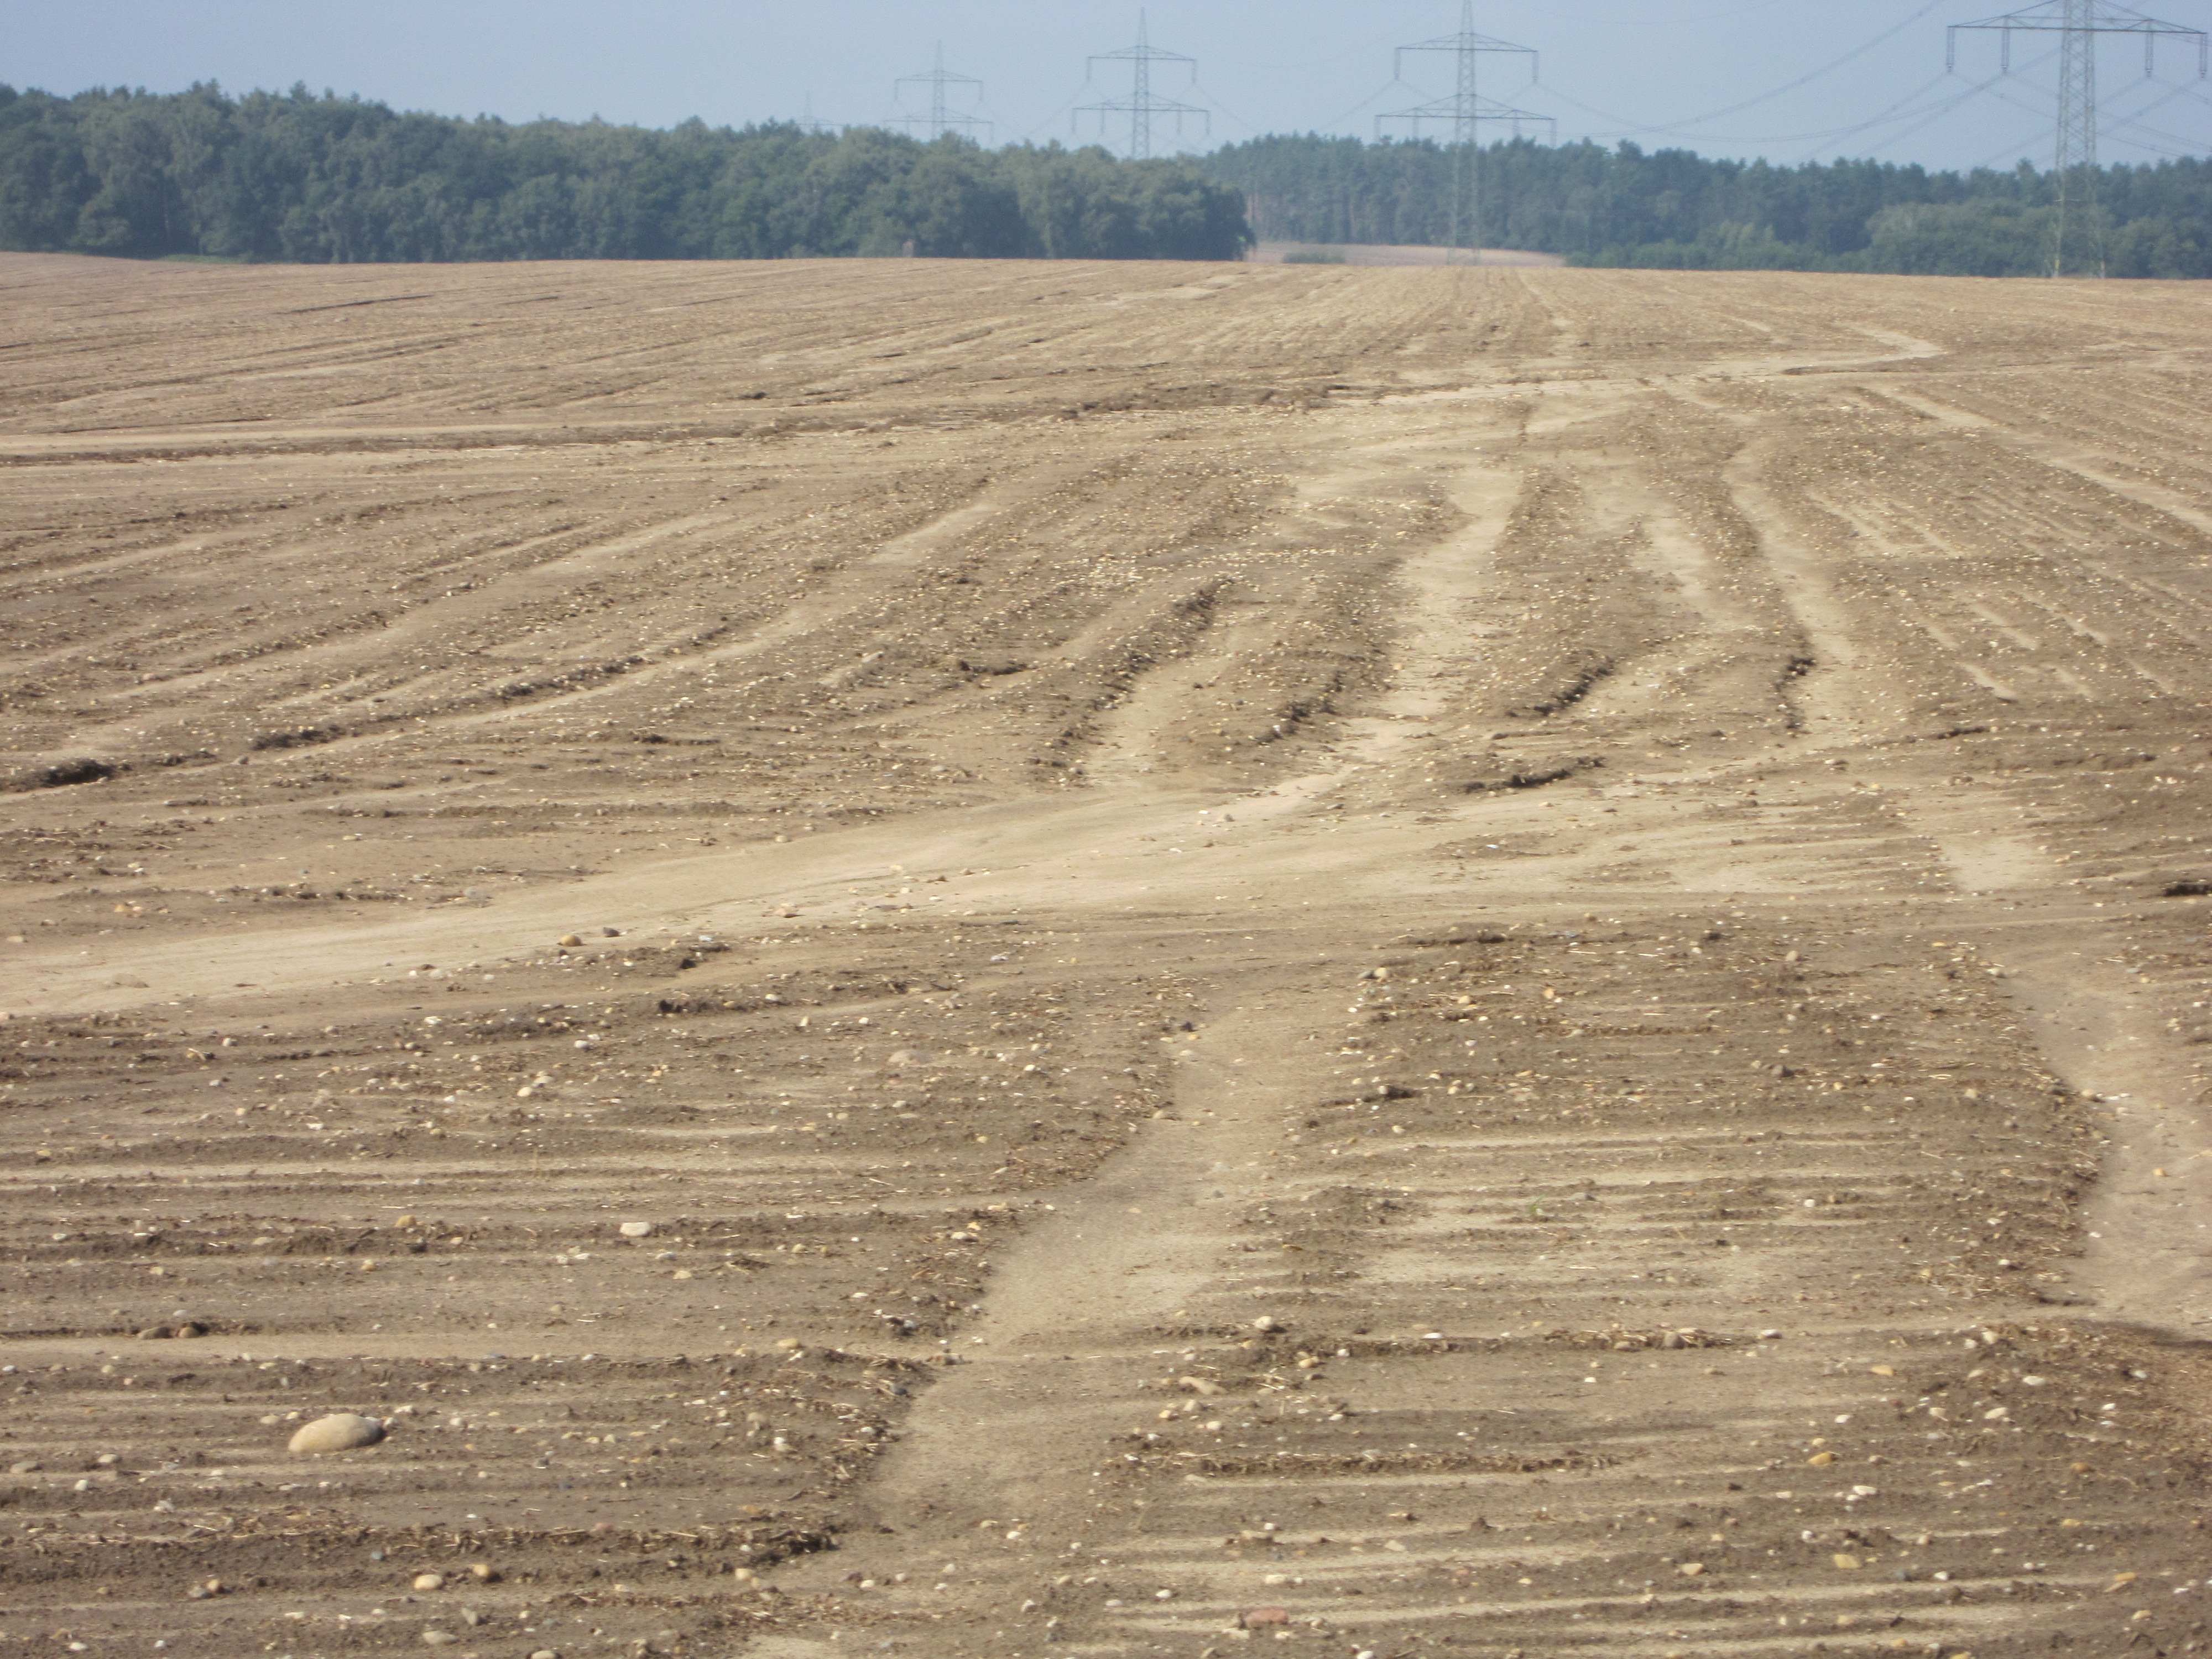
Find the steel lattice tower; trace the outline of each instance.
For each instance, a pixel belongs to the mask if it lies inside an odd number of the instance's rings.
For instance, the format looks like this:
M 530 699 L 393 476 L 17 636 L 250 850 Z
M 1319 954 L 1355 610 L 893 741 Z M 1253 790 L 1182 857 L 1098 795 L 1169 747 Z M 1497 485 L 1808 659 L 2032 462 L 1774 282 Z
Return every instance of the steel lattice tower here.
M 2133 34 L 2143 38 L 2146 76 L 2154 71 L 2155 44 L 2160 36 L 2193 38 L 2198 45 L 2200 79 L 2212 63 L 2212 42 L 2203 32 L 2150 17 L 2106 0 L 2046 0 L 2021 11 L 1950 27 L 1947 34 L 1947 68 L 1955 68 L 1957 33 L 1962 30 L 1998 32 L 2001 36 L 2001 70 L 2010 72 L 2012 33 L 2056 33 L 2061 35 L 2059 82 L 2055 152 L 2056 216 L 2050 271 L 2053 278 L 2065 275 L 2069 252 L 2087 249 L 2089 274 L 2105 275 L 2103 217 L 2099 199 L 2097 46 L 2101 34 Z
M 1454 252 L 1462 247 L 1462 210 L 1472 246 L 1478 251 L 1482 242 L 1478 139 L 1481 122 L 1510 123 L 1517 138 L 1523 125 L 1557 126 L 1552 118 L 1484 100 L 1479 94 L 1479 66 L 1483 54 L 1521 54 L 1540 62 L 1535 52 L 1480 34 L 1474 30 L 1473 0 L 1464 0 L 1459 33 L 1397 48 L 1395 71 L 1402 76 L 1404 57 L 1410 52 L 1449 52 L 1456 58 L 1456 91 L 1451 96 L 1376 118 L 1378 137 L 1387 121 L 1408 121 L 1416 138 L 1425 120 L 1448 120 L 1451 123 L 1454 165 L 1449 233 Z
M 1140 10 L 1139 40 L 1134 46 L 1088 58 L 1088 66 L 1103 62 L 1127 63 L 1131 66 L 1132 91 L 1127 100 L 1110 100 L 1079 108 L 1073 114 L 1078 128 L 1085 114 L 1098 117 L 1102 135 L 1110 117 L 1127 116 L 1129 124 L 1131 159 L 1148 159 L 1152 156 L 1155 117 L 1172 116 L 1178 137 L 1185 118 L 1198 118 L 1210 133 L 1210 112 L 1201 107 L 1153 94 L 1151 73 L 1154 64 L 1188 64 L 1194 82 L 1196 59 L 1152 47 L 1149 43 L 1147 15 Z
M 979 78 L 948 72 L 945 69 L 941 42 L 937 46 L 933 69 L 926 74 L 901 77 L 895 84 L 895 97 L 900 89 L 910 85 L 928 85 L 931 94 L 929 113 L 925 117 L 905 117 L 902 123 L 909 127 L 926 126 L 930 140 L 940 139 L 947 131 L 967 131 L 978 127 L 991 129 L 991 122 L 953 110 L 948 98 L 947 88 L 957 86 L 975 88 L 980 91 L 984 83 Z

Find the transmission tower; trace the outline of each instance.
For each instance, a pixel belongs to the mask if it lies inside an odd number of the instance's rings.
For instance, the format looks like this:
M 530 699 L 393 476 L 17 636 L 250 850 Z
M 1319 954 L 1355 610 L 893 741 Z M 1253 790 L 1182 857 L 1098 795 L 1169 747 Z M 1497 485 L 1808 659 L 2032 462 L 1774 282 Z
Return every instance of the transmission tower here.
M 1453 185 L 1449 207 L 1451 248 L 1455 254 L 1462 246 L 1462 222 L 1470 233 L 1466 243 L 1476 251 L 1481 246 L 1479 131 L 1482 122 L 1509 124 L 1518 138 L 1524 125 L 1547 125 L 1555 138 L 1557 124 L 1551 118 L 1496 103 L 1478 94 L 1479 65 L 1485 54 L 1518 54 L 1538 59 L 1535 52 L 1480 34 L 1474 31 L 1473 0 L 1464 0 L 1460 32 L 1397 48 L 1394 70 L 1402 78 L 1404 58 L 1408 52 L 1449 52 L 1456 58 L 1456 92 L 1447 97 L 1376 118 L 1377 136 L 1382 136 L 1386 121 L 1411 122 L 1413 137 L 1419 138 L 1425 121 L 1449 121 L 1452 132 Z
M 1149 43 L 1147 18 L 1140 10 L 1139 40 L 1133 47 L 1089 58 L 1089 67 L 1103 62 L 1127 63 L 1131 66 L 1132 90 L 1127 100 L 1110 100 L 1079 108 L 1073 112 L 1078 128 L 1085 114 L 1097 117 L 1102 135 L 1112 117 L 1127 117 L 1130 133 L 1129 155 L 1133 160 L 1151 158 L 1156 118 L 1171 116 L 1179 138 L 1186 118 L 1198 118 L 1210 134 L 1210 111 L 1153 94 L 1151 72 L 1155 64 L 1189 64 L 1192 82 L 1195 82 L 1196 59 L 1152 47 Z
M 2143 40 L 2145 76 L 2154 73 L 2156 41 L 2161 36 L 2193 38 L 2198 46 L 2200 79 L 2212 65 L 2212 41 L 2204 32 L 2149 17 L 2106 0 L 2047 0 L 2021 11 L 1950 27 L 1947 34 L 1947 68 L 1955 68 L 1957 34 L 1962 30 L 1999 32 L 2001 38 L 2001 70 L 2009 74 L 2013 32 L 2055 33 L 2061 34 L 2059 90 L 2055 158 L 2057 200 L 2050 276 L 2065 276 L 2069 251 L 2087 248 L 2089 273 L 2102 277 L 2106 269 L 2102 215 L 2098 198 L 2098 110 L 2096 46 L 2100 34 L 2136 34 Z
M 978 128 L 992 130 L 993 123 L 952 108 L 947 89 L 957 87 L 975 88 L 978 99 L 984 82 L 977 78 L 946 71 L 941 43 L 938 44 L 933 70 L 924 74 L 902 77 L 895 82 L 895 97 L 903 97 L 903 88 L 923 84 L 930 88 L 929 112 L 925 116 L 907 115 L 900 118 L 908 128 L 923 127 L 933 142 L 952 131 L 966 134 Z

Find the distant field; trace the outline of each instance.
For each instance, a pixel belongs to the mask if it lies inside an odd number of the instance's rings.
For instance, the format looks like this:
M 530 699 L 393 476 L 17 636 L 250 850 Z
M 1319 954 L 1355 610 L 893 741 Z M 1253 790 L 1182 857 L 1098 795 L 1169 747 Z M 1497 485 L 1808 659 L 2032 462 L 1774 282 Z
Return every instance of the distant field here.
M 1329 262 L 1360 266 L 1399 267 L 1469 264 L 1530 268 L 1559 268 L 1565 263 L 1560 256 L 1515 250 L 1484 249 L 1472 259 L 1465 250 L 1453 251 L 1433 246 L 1261 242 L 1255 246 L 1249 257 L 1254 263 L 1283 263 L 1291 255 L 1302 252 L 1330 255 Z
M 0 1146 L 1 1633 L 27 1653 L 273 1655 L 1108 1656 L 1352 1655 L 2181 1655 L 2204 1645 L 2212 851 L 2212 345 L 2197 286 L 1568 270 L 916 260 L 235 268 L 7 255 L 0 377 Z M 286 1449 L 299 1423 L 336 1411 L 386 1419 L 383 1444 L 318 1458 Z

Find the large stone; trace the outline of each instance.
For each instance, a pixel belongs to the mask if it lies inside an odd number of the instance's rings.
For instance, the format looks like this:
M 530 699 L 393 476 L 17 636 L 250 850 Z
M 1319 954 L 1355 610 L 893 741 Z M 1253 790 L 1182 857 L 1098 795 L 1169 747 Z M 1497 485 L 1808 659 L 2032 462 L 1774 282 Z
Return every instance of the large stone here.
M 295 1454 L 325 1454 L 355 1449 L 376 1444 L 386 1436 L 384 1427 L 380 1419 L 352 1413 L 333 1413 L 302 1425 L 291 1437 L 288 1448 Z

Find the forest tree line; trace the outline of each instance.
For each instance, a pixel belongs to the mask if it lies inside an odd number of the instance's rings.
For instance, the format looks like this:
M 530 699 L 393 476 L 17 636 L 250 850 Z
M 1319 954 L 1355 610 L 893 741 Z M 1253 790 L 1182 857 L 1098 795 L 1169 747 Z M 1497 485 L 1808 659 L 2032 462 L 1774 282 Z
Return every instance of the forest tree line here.
M 1781 167 L 1621 144 L 1498 143 L 1465 153 L 1428 141 L 1372 143 L 1310 135 L 1255 138 L 1195 160 L 1120 161 L 1102 149 L 1020 145 L 988 150 L 958 137 L 927 143 L 874 128 L 826 133 L 789 124 L 714 129 L 696 120 L 664 131 L 606 124 L 449 118 L 301 88 L 234 97 L 209 84 L 170 95 L 100 88 L 66 98 L 0 86 L 0 249 L 296 262 L 881 256 L 1231 259 L 1258 239 L 1329 245 L 1471 242 L 1559 254 L 1579 264 L 2011 276 L 2045 272 L 2053 246 L 2055 175 L 2032 167 L 1958 173 L 1862 160 Z M 2096 179 L 2104 268 L 2119 276 L 2212 276 L 2212 162 L 2190 159 L 2102 168 Z
M 666 131 L 597 122 L 471 120 L 396 112 L 380 103 L 306 91 L 228 95 L 210 85 L 169 95 L 100 88 L 65 98 L 0 86 L 0 248 L 153 258 L 195 256 L 309 264 L 570 258 L 756 258 L 916 254 L 939 257 L 1237 259 L 1246 244 L 1242 197 L 1182 161 L 1121 161 L 1098 149 L 1018 146 L 988 151 L 954 137 L 927 143 L 878 129 L 820 134 L 792 124 L 714 129 L 695 119 Z
M 1917 166 L 1856 160 L 1784 167 L 1583 142 L 1550 147 L 1520 139 L 1462 152 L 1427 141 L 1376 143 L 1314 136 L 1263 137 L 1218 149 L 1203 161 L 1209 176 L 1243 192 L 1259 239 L 1319 244 L 1450 245 L 1455 189 L 1465 246 L 1478 228 L 1485 246 L 1557 253 L 1578 264 L 1703 269 L 1778 269 L 1990 276 L 2044 275 L 2051 255 L 2057 176 L 2024 162 L 2011 171 L 1933 172 Z M 2212 163 L 2186 160 L 2101 168 L 2095 179 L 2106 268 L 2114 276 L 2212 276 Z M 2085 254 L 2091 245 L 2076 227 L 2072 249 Z

